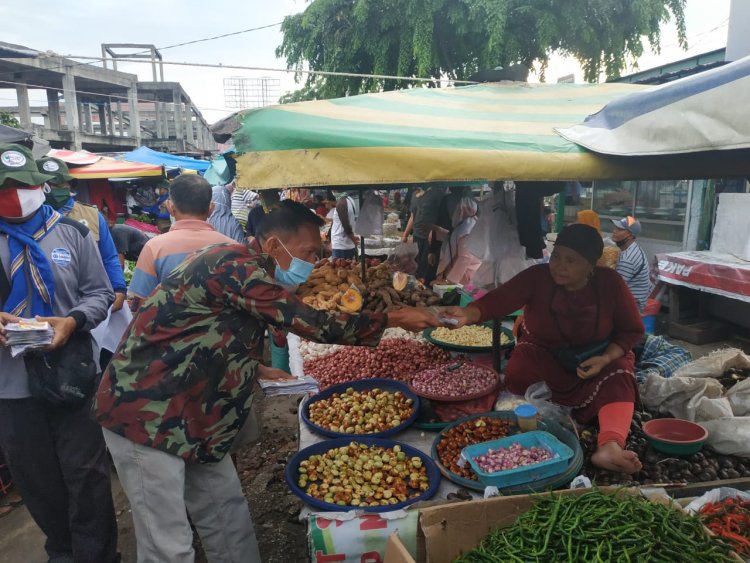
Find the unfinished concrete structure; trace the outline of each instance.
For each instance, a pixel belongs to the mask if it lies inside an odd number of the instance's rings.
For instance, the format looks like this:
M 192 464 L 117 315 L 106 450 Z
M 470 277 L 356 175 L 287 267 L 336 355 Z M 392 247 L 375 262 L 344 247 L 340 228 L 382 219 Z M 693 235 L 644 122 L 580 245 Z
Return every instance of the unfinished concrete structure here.
M 139 82 L 136 75 L 100 67 L 78 62 L 55 55 L 20 46 L 0 42 L 0 88 L 15 88 L 18 104 L 17 108 L 9 107 L 3 109 L 17 116 L 22 128 L 31 131 L 50 142 L 53 147 L 95 151 L 128 151 L 143 145 L 154 149 L 177 153 L 206 154 L 217 148 L 208 130 L 208 124 L 179 84 L 174 82 Z M 31 108 L 28 92 L 33 89 L 46 90 L 47 106 Z M 34 123 L 32 116 L 42 117 L 45 123 Z

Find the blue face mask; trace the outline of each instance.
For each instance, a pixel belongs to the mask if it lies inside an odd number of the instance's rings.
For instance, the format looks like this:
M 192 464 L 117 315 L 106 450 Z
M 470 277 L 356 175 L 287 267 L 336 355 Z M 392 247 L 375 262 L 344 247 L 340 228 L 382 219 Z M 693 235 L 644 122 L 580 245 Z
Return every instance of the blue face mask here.
M 274 278 L 283 285 L 288 286 L 297 286 L 307 281 L 311 274 L 314 268 L 314 264 L 305 261 L 293 256 L 288 250 L 283 243 L 279 239 L 279 242 L 292 259 L 289 267 L 286 271 L 277 263 L 274 274 Z

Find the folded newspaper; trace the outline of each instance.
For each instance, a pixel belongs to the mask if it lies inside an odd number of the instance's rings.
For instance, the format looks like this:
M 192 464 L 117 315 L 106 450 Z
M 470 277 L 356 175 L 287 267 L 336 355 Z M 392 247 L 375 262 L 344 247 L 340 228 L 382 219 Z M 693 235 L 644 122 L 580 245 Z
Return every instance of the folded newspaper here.
M 287 380 L 263 380 L 259 379 L 258 382 L 265 395 L 269 397 L 284 395 L 315 393 L 318 392 L 318 383 L 315 379 L 305 376 L 304 377 Z
M 25 319 L 15 323 L 9 323 L 5 325 L 6 338 L 7 344 L 10 348 L 12 357 L 16 357 L 30 349 L 34 349 L 46 346 L 52 342 L 54 331 L 48 322 L 39 322 L 35 320 Z

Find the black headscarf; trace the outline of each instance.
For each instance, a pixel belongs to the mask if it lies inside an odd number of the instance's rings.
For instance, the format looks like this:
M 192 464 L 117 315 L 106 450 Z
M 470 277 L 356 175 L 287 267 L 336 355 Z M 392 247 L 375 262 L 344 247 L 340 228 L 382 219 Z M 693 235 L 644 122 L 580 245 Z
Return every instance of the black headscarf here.
M 603 249 L 603 241 L 601 236 L 596 229 L 588 225 L 582 224 L 572 224 L 564 228 L 558 235 L 554 246 L 563 246 L 572 249 L 578 253 L 591 263 L 595 265 L 602 255 Z

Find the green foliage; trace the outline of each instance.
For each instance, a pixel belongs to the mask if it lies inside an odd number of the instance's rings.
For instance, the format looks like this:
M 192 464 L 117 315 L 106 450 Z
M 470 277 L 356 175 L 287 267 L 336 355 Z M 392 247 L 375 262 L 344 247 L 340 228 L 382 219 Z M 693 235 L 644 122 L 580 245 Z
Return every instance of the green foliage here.
M 283 41 L 275 53 L 287 60 L 288 68 L 335 72 L 441 78 L 465 80 L 477 71 L 519 63 L 530 66 L 537 64 L 544 70 L 551 54 L 556 52 L 576 57 L 582 65 L 587 81 L 596 81 L 602 72 L 616 78 L 628 63 L 644 53 L 644 38 L 653 50 L 659 51 L 661 26 L 671 21 L 676 25 L 681 46 L 686 47 L 684 12 L 686 0 L 311 0 L 304 12 L 285 18 L 282 25 Z M 283 97 L 282 102 L 329 98 L 408 87 L 412 82 L 354 77 L 307 75 L 303 90 Z M 295 77 L 299 83 L 305 75 L 298 73 Z
M 4 125 L 10 127 L 17 128 L 21 127 L 19 121 L 11 114 L 7 112 L 0 112 L 0 125 Z

